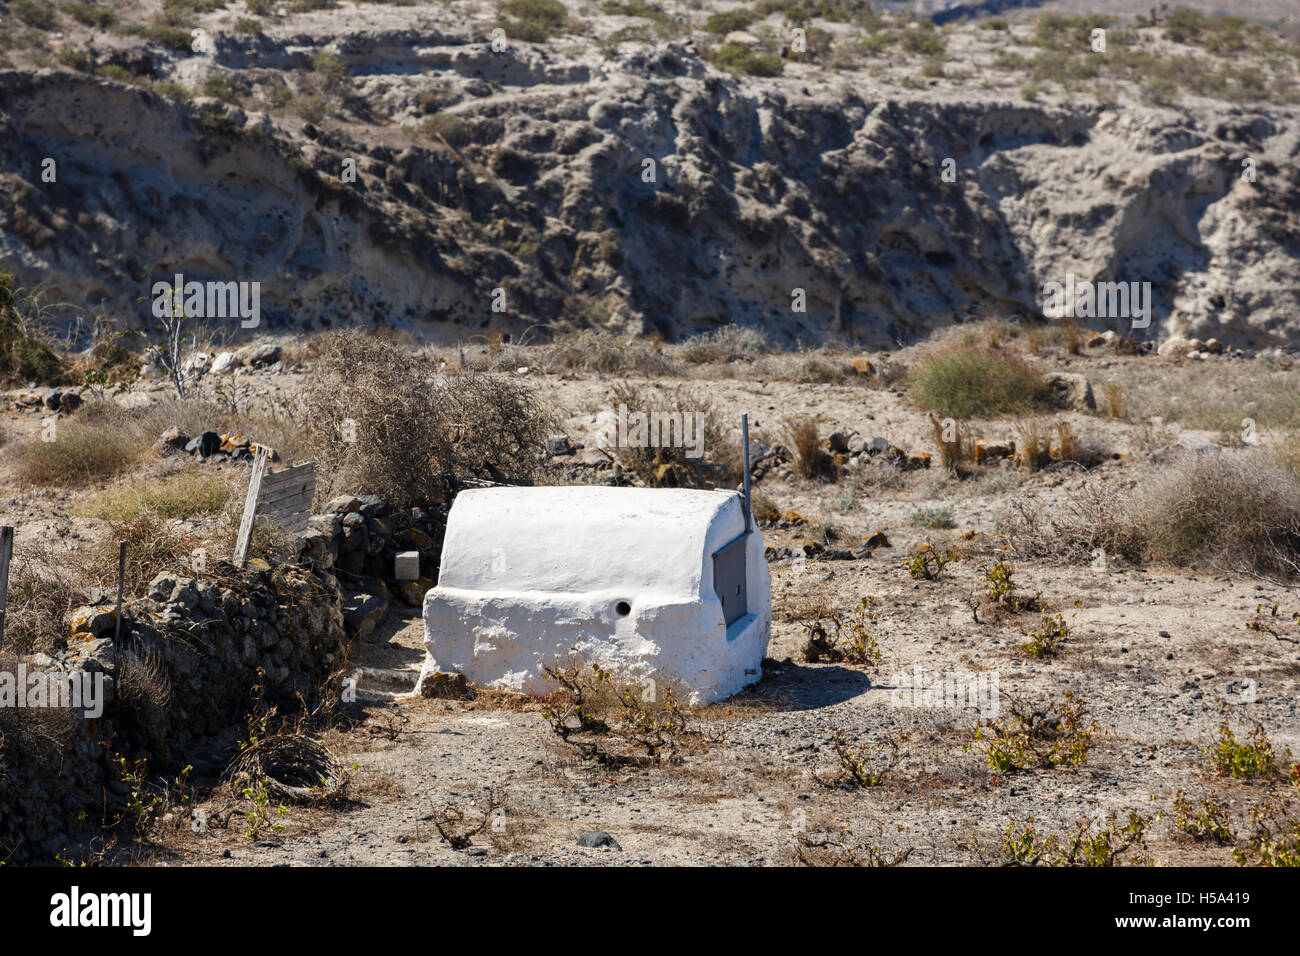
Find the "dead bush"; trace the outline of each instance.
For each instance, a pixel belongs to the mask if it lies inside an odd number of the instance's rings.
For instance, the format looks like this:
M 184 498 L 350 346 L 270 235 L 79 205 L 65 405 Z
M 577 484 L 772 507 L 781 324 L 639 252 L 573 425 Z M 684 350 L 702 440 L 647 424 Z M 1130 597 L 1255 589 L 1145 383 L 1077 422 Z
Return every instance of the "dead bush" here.
M 1130 507 L 1130 518 L 1140 530 L 1152 558 L 1183 567 L 1198 564 L 1221 569 L 1291 577 L 1300 571 L 1300 481 L 1294 475 L 1259 458 L 1242 454 L 1223 453 L 1207 456 L 1187 455 L 1150 483 L 1144 484 Z
M 956 469 L 960 463 L 974 460 L 974 437 L 969 425 L 957 423 L 954 419 L 940 419 L 933 413 L 928 413 L 936 443 L 940 453 L 941 466 L 946 469 Z
M 609 672 L 596 665 L 574 664 L 566 668 L 546 668 L 545 675 L 559 685 L 560 690 L 542 711 L 553 732 L 583 759 L 607 767 L 645 767 L 662 763 L 681 763 L 684 753 L 700 742 L 698 732 L 688 730 L 685 709 L 670 687 L 660 691 L 653 683 L 644 687 L 616 684 Z
M 318 496 L 322 501 L 342 492 L 383 494 L 398 508 L 426 502 L 444 492 L 452 476 L 528 481 L 535 475 L 540 451 L 553 425 L 532 391 L 521 380 L 472 370 L 438 372 L 406 348 L 359 332 L 351 331 L 321 335 L 315 344 L 320 351 L 316 374 L 302 395 L 301 405 L 311 444 L 319 466 Z
M 4 633 L 4 650 L 24 654 L 52 648 L 66 635 L 65 621 L 69 613 L 80 601 L 81 593 L 75 582 L 76 574 L 68 565 L 67 558 L 45 544 L 29 542 L 15 548 L 10 569 Z
M 1250 453 L 1221 452 L 1209 455 L 1187 454 L 1175 459 L 1153 479 L 1122 493 L 1090 483 L 1063 502 L 1045 509 L 1022 499 L 1013 503 L 1001 526 L 1016 554 L 1029 557 L 1057 556 L 1077 560 L 1117 555 L 1133 562 L 1154 560 L 1178 566 L 1197 566 L 1224 571 L 1247 572 L 1287 578 L 1300 574 L 1300 480 L 1292 473 Z
M 27 765 L 28 772 L 42 775 L 56 770 L 75 729 L 75 721 L 72 709 L 60 707 L 26 707 L 0 706 L 0 784 L 3 784 L 3 768 L 7 765 Z M 8 674 L 8 681 L 17 685 L 18 669 L 23 658 L 16 654 L 0 653 L 0 674 Z
M 662 343 L 652 339 L 623 339 L 608 332 L 591 330 L 584 330 L 559 337 L 544 349 L 544 363 L 549 369 L 564 371 L 583 371 L 608 374 L 638 374 L 650 377 L 680 374 L 681 370 L 677 363 L 664 353 Z
M 120 543 L 127 543 L 127 554 L 124 592 L 129 595 L 141 594 L 152 579 L 165 571 L 178 571 L 188 573 L 188 562 L 192 551 L 203 543 L 203 539 L 154 514 L 145 512 L 127 519 L 108 521 L 109 532 L 85 552 L 83 570 L 88 580 L 105 588 L 116 588 L 118 576 Z
M 834 480 L 836 473 L 834 460 L 820 438 L 816 422 L 809 418 L 792 418 L 787 420 L 785 432 L 786 442 L 794 453 L 794 460 L 797 471 L 802 477 L 813 480 Z
M 659 487 L 732 487 L 741 480 L 741 448 L 719 417 L 713 404 L 689 387 L 644 390 L 625 382 L 616 384 L 611 392 L 614 407 L 627 410 L 629 420 L 627 435 L 621 437 L 616 450 L 620 463 L 629 474 L 646 484 Z M 643 437 L 633 426 L 633 414 L 644 416 L 646 433 Z
M 1020 419 L 1016 424 L 1017 444 L 1017 456 L 1022 467 L 1031 472 L 1038 471 L 1051 461 L 1050 448 L 1050 424 L 1039 418 Z
M 54 424 L 53 441 L 37 440 L 28 443 L 18 457 L 18 474 L 22 480 L 46 487 L 75 487 L 122 474 L 136 464 L 143 455 L 143 447 L 122 440 L 122 436 L 85 422 L 66 423 L 58 422 Z

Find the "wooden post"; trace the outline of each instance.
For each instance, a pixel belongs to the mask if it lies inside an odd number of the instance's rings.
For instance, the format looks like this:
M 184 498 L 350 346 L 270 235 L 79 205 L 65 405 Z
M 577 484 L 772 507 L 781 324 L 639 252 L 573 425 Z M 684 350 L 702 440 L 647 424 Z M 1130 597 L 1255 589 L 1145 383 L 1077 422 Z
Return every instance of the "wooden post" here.
M 7 592 L 9 568 L 11 558 L 14 533 L 14 528 L 10 526 L 2 526 L 0 530 L 0 649 L 4 648 L 3 643 L 7 602 Z
M 233 562 L 236 567 L 242 568 L 246 562 L 249 549 L 262 481 L 268 457 L 268 449 L 261 447 L 258 451 L 253 464 L 247 496 L 237 538 Z
M 115 620 L 115 634 L 114 639 L 116 652 L 120 652 L 121 640 L 121 628 L 124 593 L 124 583 L 126 568 L 127 542 L 121 541 L 119 549 L 118 581 Z

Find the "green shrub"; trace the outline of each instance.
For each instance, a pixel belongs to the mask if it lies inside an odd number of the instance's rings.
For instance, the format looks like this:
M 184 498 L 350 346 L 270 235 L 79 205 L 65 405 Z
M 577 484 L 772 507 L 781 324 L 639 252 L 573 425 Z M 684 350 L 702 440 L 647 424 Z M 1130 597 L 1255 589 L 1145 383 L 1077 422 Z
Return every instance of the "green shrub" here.
M 208 77 L 203 81 L 202 90 L 204 95 L 216 98 L 232 104 L 238 104 L 240 99 L 238 89 L 230 76 L 223 74 L 216 74 Z
M 741 9 L 712 14 L 706 19 L 705 28 L 708 32 L 720 35 L 735 31 L 743 31 L 753 24 L 757 18 L 752 11 Z
M 25 24 L 38 30 L 48 30 L 57 26 L 58 18 L 54 5 L 36 0 L 15 0 L 10 6 L 11 13 Z
M 115 22 L 116 16 L 112 11 L 88 2 L 73 2 L 64 4 L 62 9 L 83 25 L 100 29 L 107 29 Z
M 440 112 L 431 116 L 420 125 L 420 132 L 428 138 L 434 139 L 438 136 L 443 137 L 450 145 L 459 147 L 467 144 L 472 139 L 472 127 L 460 117 L 446 112 Z
M 780 57 L 773 54 L 759 54 L 742 44 L 730 43 L 721 46 L 708 54 L 707 59 L 720 69 L 734 74 L 765 77 L 781 76 L 785 63 Z
M 910 526 L 938 530 L 951 529 L 955 527 L 952 506 L 921 508 L 913 511 L 907 520 Z
M 263 24 L 261 20 L 255 18 L 243 17 L 236 20 L 234 28 L 237 33 L 248 35 L 261 35 L 264 31 Z
M 513 19 L 505 24 L 507 36 L 529 42 L 543 42 L 551 37 L 561 33 L 567 22 L 567 9 L 560 0 L 508 0 L 503 9 Z
M 1021 359 L 994 350 L 971 347 L 954 347 L 935 352 L 920 361 L 912 371 L 908 383 L 909 396 L 917 406 L 954 419 L 1000 417 L 1051 408 L 1052 396 L 1043 377 Z
M 928 57 L 941 57 L 946 51 L 946 40 L 937 31 L 930 20 L 920 20 L 916 28 L 903 30 L 900 35 L 900 41 L 903 48 L 909 52 Z

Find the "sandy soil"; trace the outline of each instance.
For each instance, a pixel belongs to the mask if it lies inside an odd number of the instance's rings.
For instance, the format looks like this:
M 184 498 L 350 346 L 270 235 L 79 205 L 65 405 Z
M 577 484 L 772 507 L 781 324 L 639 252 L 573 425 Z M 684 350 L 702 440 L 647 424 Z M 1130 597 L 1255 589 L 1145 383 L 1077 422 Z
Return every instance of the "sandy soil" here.
M 824 520 L 850 545 L 881 529 L 892 543 L 864 559 L 772 563 L 775 627 L 761 682 L 748 692 L 690 717 L 702 735 L 680 765 L 618 772 L 583 764 L 552 734 L 535 701 L 488 693 L 476 701 L 410 700 L 367 704 L 360 724 L 327 733 L 326 741 L 355 771 L 348 802 L 332 809 L 286 808 L 282 832 L 249 837 L 236 811 L 229 826 L 169 836 L 147 852 L 178 862 L 242 865 L 449 864 L 771 864 L 790 861 L 796 832 L 891 850 L 912 849 L 908 864 L 978 863 L 972 844 L 996 848 L 1006 827 L 1032 822 L 1041 832 L 1064 833 L 1082 819 L 1127 809 L 1168 811 L 1177 791 L 1225 800 L 1240 828 L 1250 808 L 1283 783 L 1261 784 L 1216 777 L 1203 750 L 1222 718 L 1221 702 L 1267 728 L 1281 764 L 1288 749 L 1300 752 L 1300 657 L 1295 647 L 1244 627 L 1258 605 L 1278 602 L 1285 616 L 1297 603 L 1291 589 L 1251 577 L 1109 563 L 1105 569 L 1011 558 L 1018 588 L 1067 620 L 1070 634 L 1057 658 L 1036 661 L 1019 647 L 1042 613 L 972 616 L 966 597 L 982 588 L 980 568 L 999 557 L 996 522 L 1013 494 L 1058 503 L 1086 480 L 1118 489 L 1153 473 L 1140 437 L 1152 424 L 1071 413 L 1077 432 L 1132 454 L 1090 472 L 1059 466 L 1033 475 L 1003 469 L 962 481 L 934 469 L 857 487 L 769 476 L 756 490 L 806 517 L 806 525 L 764 531 L 769 546 L 798 548 Z M 916 667 L 926 676 L 972 672 L 997 681 L 1003 709 L 1014 699 L 1059 701 L 1067 689 L 1086 700 L 1100 728 L 1084 766 L 1006 775 L 991 773 L 972 734 L 980 715 L 971 707 L 909 707 L 895 691 Z M 732 420 L 748 410 L 758 434 L 775 434 L 786 415 L 815 414 L 825 435 L 839 428 L 886 436 L 900 446 L 929 448 L 927 421 L 895 392 L 852 384 L 809 386 L 706 367 L 682 385 L 706 392 L 718 414 Z M 790 614 L 814 595 L 844 611 L 869 594 L 876 599 L 880 667 L 804 662 L 805 630 Z M 607 408 L 612 378 L 533 371 L 531 379 L 567 421 L 572 438 Z M 832 739 L 837 729 L 858 746 L 895 738 L 902 758 L 877 787 L 850 790 L 823 785 L 836 766 Z M 354 664 L 417 672 L 422 636 L 417 608 L 391 611 L 378 639 L 355 648 Z M 491 787 L 505 794 L 504 828 L 477 836 L 469 850 L 454 851 L 437 837 L 430 815 L 447 804 L 469 810 Z M 18 489 L 10 473 L 0 494 L 0 520 L 18 522 L 20 539 L 53 526 L 75 527 L 60 490 Z M 1174 830 L 1168 816 L 1149 830 L 1148 852 L 1163 863 L 1232 864 L 1230 848 L 1195 842 Z M 1153 359 L 1072 358 L 1072 367 L 1100 381 L 1124 374 L 1172 388 L 1190 369 Z M 960 554 L 936 582 L 913 581 L 899 562 L 927 541 Z M 950 506 L 956 527 L 930 531 L 907 523 L 916 508 Z M 580 833 L 607 830 L 622 850 L 577 847 Z M 1250 366 L 1219 359 L 1218 374 L 1235 381 L 1252 372 Z M 1174 428 L 1167 433 L 1194 445 L 1214 434 Z M 10 432 L 30 431 L 33 415 L 7 415 Z M 228 798 L 218 792 L 203 806 L 219 818 Z M 1002 438 L 1010 425 L 989 423 L 988 434 Z M 1048 355 L 1041 360 L 1058 368 L 1068 357 Z M 286 373 L 279 383 L 291 393 L 295 376 Z

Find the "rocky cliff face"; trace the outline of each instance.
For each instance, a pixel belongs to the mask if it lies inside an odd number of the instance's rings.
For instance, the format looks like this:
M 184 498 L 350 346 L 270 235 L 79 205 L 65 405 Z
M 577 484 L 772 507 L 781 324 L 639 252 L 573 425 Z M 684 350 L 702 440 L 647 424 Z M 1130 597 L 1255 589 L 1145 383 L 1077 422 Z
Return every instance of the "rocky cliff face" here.
M 29 287 L 43 282 L 47 301 L 71 303 L 137 327 L 150 321 L 151 286 L 173 278 L 261 282 L 261 329 L 406 324 L 445 339 L 491 328 L 509 333 L 592 325 L 675 338 L 731 321 L 763 328 L 774 341 L 790 344 L 836 336 L 876 347 L 903 342 L 972 314 L 1041 314 L 1043 283 L 1085 279 L 1151 282 L 1154 311 L 1147 337 L 1195 335 L 1243 345 L 1300 344 L 1300 112 L 1292 108 L 1094 106 L 1015 102 L 984 95 L 875 94 L 863 74 L 811 89 L 796 79 L 733 78 L 707 67 L 690 41 L 644 46 L 608 57 L 517 43 L 501 54 L 469 34 L 426 30 L 301 37 L 222 37 L 211 56 L 185 58 L 175 70 L 245 78 L 291 69 L 314 49 L 334 49 L 348 70 L 348 114 L 370 119 L 330 128 L 199 98 L 185 104 L 139 87 L 72 72 L 0 72 L 0 265 Z M 42 181 L 47 157 L 55 160 L 56 181 Z M 435 113 L 437 135 L 414 129 Z

